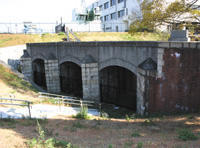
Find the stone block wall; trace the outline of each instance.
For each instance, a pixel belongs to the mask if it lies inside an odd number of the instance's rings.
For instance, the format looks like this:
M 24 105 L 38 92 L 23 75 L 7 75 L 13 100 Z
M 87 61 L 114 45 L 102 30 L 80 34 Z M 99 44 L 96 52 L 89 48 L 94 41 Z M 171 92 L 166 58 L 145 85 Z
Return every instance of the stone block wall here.
M 99 87 L 99 76 L 98 63 L 87 63 L 85 64 L 81 64 L 82 72 L 82 76 L 83 92 L 83 98 L 89 100 L 99 101 L 100 100 Z
M 58 60 L 54 59 L 50 60 L 45 60 L 45 73 L 46 81 L 47 91 L 53 93 L 59 93 L 61 91 L 60 88 L 60 82 L 59 73 Z

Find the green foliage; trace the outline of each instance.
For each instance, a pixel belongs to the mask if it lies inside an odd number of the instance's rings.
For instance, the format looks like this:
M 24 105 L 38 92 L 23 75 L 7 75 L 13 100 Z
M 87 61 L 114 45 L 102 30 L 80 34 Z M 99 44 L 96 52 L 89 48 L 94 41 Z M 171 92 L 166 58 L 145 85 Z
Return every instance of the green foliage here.
M 178 138 L 184 141 L 188 141 L 192 140 L 193 141 L 198 139 L 198 136 L 195 136 L 194 133 L 193 133 L 187 129 L 181 129 L 183 130 L 179 130 L 178 133 Z
M 126 121 L 128 121 L 129 123 L 130 119 L 128 115 L 127 114 L 126 117 Z
M 142 125 L 147 126 L 155 126 L 156 124 L 153 119 L 146 119 L 142 124 Z
M 88 114 L 88 110 L 87 106 L 82 106 L 78 114 L 72 117 L 75 117 L 73 118 L 84 119 L 91 119 L 91 118 Z
M 109 148 L 113 148 L 115 147 L 111 144 L 109 144 Z
M 25 142 L 27 146 L 31 148 L 32 147 L 39 147 L 54 148 L 60 147 L 63 148 L 78 148 L 77 146 L 73 145 L 68 142 L 63 141 L 59 141 L 54 138 L 50 138 L 46 140 L 45 137 L 45 132 L 42 128 L 38 120 L 37 121 L 38 130 L 38 134 L 37 138 L 34 138 Z
M 126 141 L 125 144 L 124 148 L 125 147 L 126 148 L 134 146 L 133 145 L 133 141 Z
M 146 31 L 150 31 L 151 32 L 156 30 L 158 26 L 169 24 L 178 23 L 180 23 L 178 26 L 173 26 L 177 28 L 173 28 L 173 29 L 179 30 L 183 28 L 183 24 L 181 24 L 179 18 L 180 20 L 180 16 L 184 16 L 184 14 L 189 13 L 191 14 L 190 18 L 196 20 L 194 19 L 198 20 L 197 15 L 198 14 L 200 14 L 200 12 L 199 10 L 195 10 L 195 11 L 188 7 L 187 2 L 186 4 L 185 0 L 177 0 L 170 3 L 166 0 L 144 0 L 140 2 L 140 6 L 142 14 L 142 16 L 138 19 L 135 20 L 130 26 L 130 33 L 134 34 L 136 32 Z
M 74 122 L 72 126 L 76 128 L 81 128 L 79 129 L 87 128 L 79 122 L 75 122 L 75 124 Z
M 60 36 L 64 36 L 66 34 L 63 32 L 59 32 L 58 35 Z
M 144 144 L 142 141 L 139 141 L 137 144 L 136 148 L 143 148 Z
M 6 69 L 3 65 L 0 64 L 0 70 L 1 76 L 0 74 L 0 79 L 4 81 L 3 82 L 9 86 L 14 87 L 16 89 L 21 89 L 25 91 L 30 90 L 37 92 L 38 92 L 38 90 L 32 86 L 29 82 L 25 81 L 19 77 L 15 74 Z
M 132 134 L 131 133 L 131 137 L 140 137 L 142 135 L 140 133 L 136 132 Z

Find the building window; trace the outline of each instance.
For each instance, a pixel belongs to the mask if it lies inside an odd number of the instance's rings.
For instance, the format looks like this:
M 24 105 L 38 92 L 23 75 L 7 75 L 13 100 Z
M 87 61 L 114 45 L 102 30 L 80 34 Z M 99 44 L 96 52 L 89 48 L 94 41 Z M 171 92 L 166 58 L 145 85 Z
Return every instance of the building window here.
M 116 13 L 117 12 L 111 14 L 111 20 L 115 20 L 116 18 Z
M 109 7 L 109 2 L 108 2 L 104 4 L 104 9 L 110 8 Z
M 110 0 L 110 5 L 113 6 L 116 4 L 116 0 Z
M 105 16 L 104 17 L 104 21 L 108 21 L 109 20 L 109 16 L 107 15 Z
M 125 0 L 118 0 L 118 3 L 120 3 L 124 1 Z
M 120 17 L 124 16 L 124 10 L 120 10 L 122 11 L 118 11 L 118 18 L 122 18 Z
M 103 11 L 103 8 L 101 4 L 99 7 L 100 12 L 102 9 Z
M 103 17 L 100 17 L 101 22 L 103 22 Z

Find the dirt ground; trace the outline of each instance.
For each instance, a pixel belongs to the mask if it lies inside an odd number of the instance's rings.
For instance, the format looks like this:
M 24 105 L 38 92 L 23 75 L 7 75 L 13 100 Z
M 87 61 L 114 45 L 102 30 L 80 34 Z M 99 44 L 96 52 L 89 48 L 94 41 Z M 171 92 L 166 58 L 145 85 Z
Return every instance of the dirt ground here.
M 200 136 L 200 113 L 196 114 L 178 115 L 157 118 L 143 119 L 132 119 L 129 121 L 125 119 L 100 118 L 96 117 L 95 119 L 87 120 L 83 120 L 72 118 L 68 116 L 59 116 L 46 120 L 40 122 L 45 132 L 46 139 L 51 138 L 68 142 L 79 147 L 86 148 L 132 148 L 137 147 L 139 143 L 143 145 L 142 148 L 200 148 L 200 139 L 193 141 L 183 141 L 178 138 L 178 131 L 182 129 L 187 129 L 191 131 L 196 135 Z M 24 143 L 28 141 L 28 140 L 38 136 L 38 128 L 35 120 L 22 119 L 18 119 L 11 122 L 0 118 L 0 148 L 22 148 L 28 146 Z M 30 100 L 28 101 L 38 102 L 37 94 L 33 92 L 26 92 L 22 90 L 15 90 L 7 86 L 0 81 L 0 93 L 10 93 L 15 95 L 19 99 Z
M 133 119 L 129 121 L 122 119 L 99 119 L 85 120 L 75 119 L 70 117 L 64 116 L 58 116 L 54 118 L 42 122 L 41 124 L 45 132 L 45 135 L 47 139 L 52 137 L 58 140 L 66 141 L 79 147 L 86 148 L 108 148 L 112 146 L 115 148 L 122 148 L 126 147 L 128 148 L 137 147 L 138 142 L 142 142 L 144 148 L 199 148 L 200 146 L 200 140 L 190 141 L 183 141 L 178 138 L 178 130 L 184 129 L 188 129 L 196 135 L 198 135 L 200 131 L 200 114 L 190 114 L 192 115 L 178 116 L 172 116 L 160 118 L 153 118 L 151 124 L 145 124 L 145 119 Z M 6 122 L 0 119 L 0 148 L 6 148 L 19 147 L 17 148 L 28 147 L 24 142 L 31 138 L 38 136 L 38 128 L 36 122 L 32 120 L 22 119 L 15 120 L 15 122 Z M 134 136 L 134 133 L 139 133 L 139 136 Z

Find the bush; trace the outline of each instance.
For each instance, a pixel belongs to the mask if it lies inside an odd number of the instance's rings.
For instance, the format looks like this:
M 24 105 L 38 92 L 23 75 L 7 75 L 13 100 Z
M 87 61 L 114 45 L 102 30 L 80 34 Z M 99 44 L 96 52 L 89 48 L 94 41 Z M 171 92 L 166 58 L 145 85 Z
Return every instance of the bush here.
M 63 32 L 60 32 L 57 34 L 62 36 L 66 34 Z
M 91 119 L 91 118 L 88 114 L 88 110 L 87 106 L 82 106 L 79 112 L 76 116 L 72 116 L 75 118 L 82 119 Z
M 179 133 L 178 138 L 184 141 L 195 140 L 199 139 L 198 138 L 198 136 L 195 136 L 194 133 L 193 133 L 187 129 L 181 129 L 183 130 L 179 130 L 178 133 L 178 135 Z

